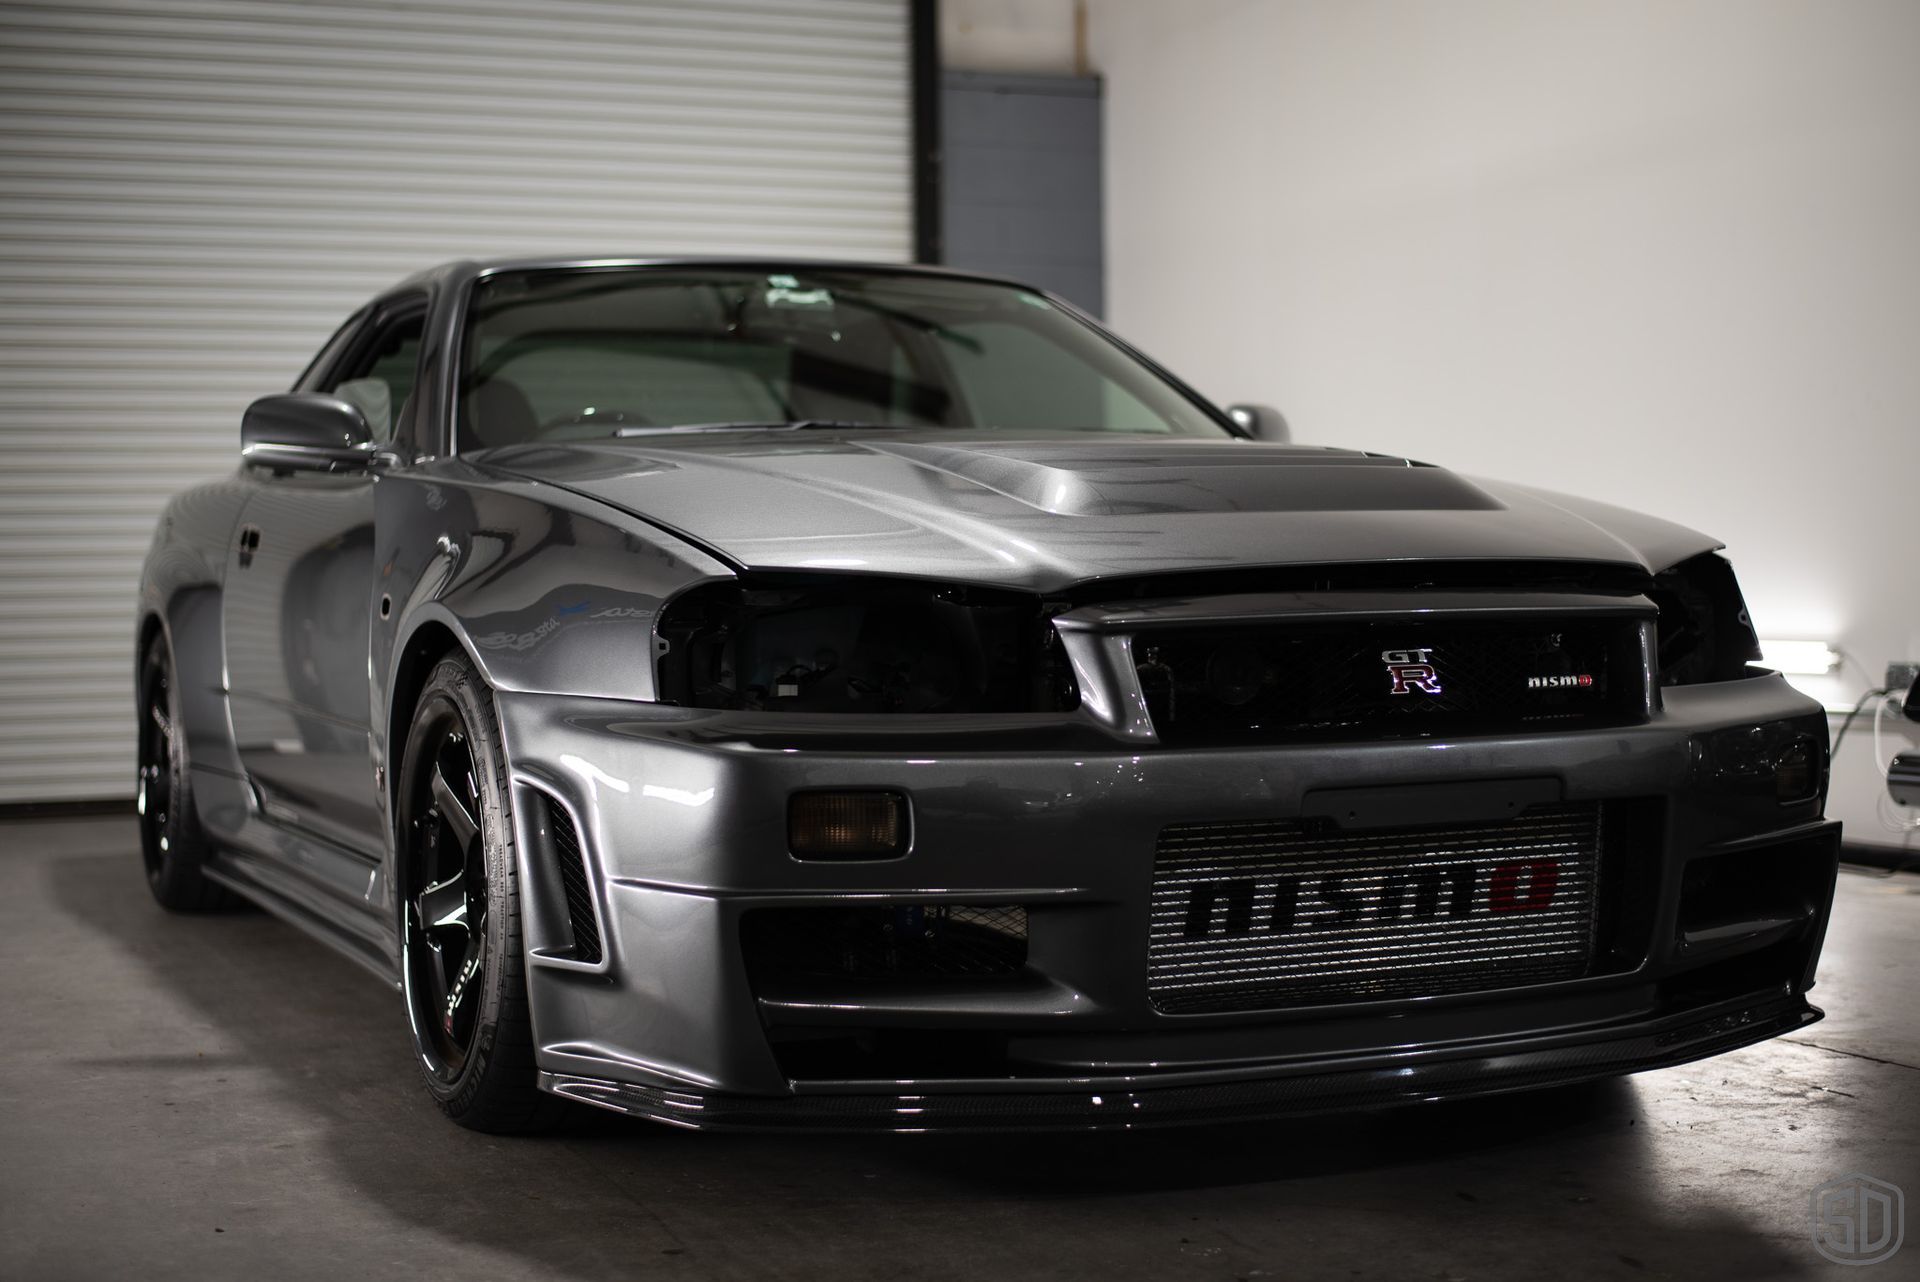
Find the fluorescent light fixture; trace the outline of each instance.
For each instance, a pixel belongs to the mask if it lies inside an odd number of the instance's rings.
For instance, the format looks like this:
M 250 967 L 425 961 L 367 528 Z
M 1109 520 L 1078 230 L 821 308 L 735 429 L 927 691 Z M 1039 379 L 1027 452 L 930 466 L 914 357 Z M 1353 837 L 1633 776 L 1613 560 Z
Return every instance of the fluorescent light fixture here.
M 1826 641 L 1784 640 L 1761 639 L 1762 664 L 1783 673 L 1805 675 L 1824 675 L 1832 672 L 1840 660 L 1840 656 Z

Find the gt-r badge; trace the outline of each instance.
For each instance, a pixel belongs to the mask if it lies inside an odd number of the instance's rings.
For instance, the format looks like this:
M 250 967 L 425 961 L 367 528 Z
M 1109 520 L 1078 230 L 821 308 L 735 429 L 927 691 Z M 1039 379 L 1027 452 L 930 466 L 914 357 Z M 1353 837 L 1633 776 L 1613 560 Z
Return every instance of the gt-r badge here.
M 1431 661 L 1432 648 L 1382 651 L 1381 658 L 1392 680 L 1391 694 L 1404 695 L 1416 690 L 1429 694 L 1439 695 L 1443 692 L 1437 672 Z

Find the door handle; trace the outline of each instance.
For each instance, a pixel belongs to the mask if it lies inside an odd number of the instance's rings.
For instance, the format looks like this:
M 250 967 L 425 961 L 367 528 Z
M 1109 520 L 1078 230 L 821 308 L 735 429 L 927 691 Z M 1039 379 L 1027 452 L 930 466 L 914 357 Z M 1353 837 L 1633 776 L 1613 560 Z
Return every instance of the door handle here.
M 252 563 L 255 553 L 258 549 L 261 541 L 261 532 L 257 526 L 245 525 L 240 529 L 238 547 L 238 566 L 243 569 L 248 568 Z

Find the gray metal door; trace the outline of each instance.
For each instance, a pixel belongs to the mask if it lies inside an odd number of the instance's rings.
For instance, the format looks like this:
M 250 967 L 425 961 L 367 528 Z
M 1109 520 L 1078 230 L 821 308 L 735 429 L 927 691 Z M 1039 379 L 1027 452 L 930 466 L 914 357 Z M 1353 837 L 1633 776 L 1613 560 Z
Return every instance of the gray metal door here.
M 1089 77 L 947 72 L 941 99 L 945 260 L 954 266 L 1012 276 L 1048 288 L 1097 316 L 1104 311 L 1104 256 L 1101 171 L 1102 101 L 1100 80 Z
M 374 556 L 375 491 L 380 473 L 273 472 L 256 466 L 246 471 L 254 490 L 244 507 L 224 590 L 224 625 L 232 723 L 242 764 L 258 789 L 268 814 L 377 859 L 383 845 L 370 752 L 371 685 L 368 655 L 377 577 Z M 389 442 L 417 384 L 426 298 L 401 295 L 376 307 L 355 339 L 341 350 L 336 367 L 321 372 L 320 389 L 354 402 L 366 413 L 377 445 Z

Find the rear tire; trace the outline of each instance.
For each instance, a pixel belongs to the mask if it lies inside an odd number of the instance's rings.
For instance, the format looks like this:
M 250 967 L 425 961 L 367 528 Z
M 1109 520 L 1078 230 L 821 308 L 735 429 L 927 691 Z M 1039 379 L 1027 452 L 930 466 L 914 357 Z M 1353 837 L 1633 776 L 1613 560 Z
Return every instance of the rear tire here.
M 155 899 L 170 912 L 196 913 L 223 909 L 234 903 L 232 894 L 205 877 L 201 867 L 210 851 L 194 807 L 176 672 L 166 635 L 157 632 L 142 652 L 137 686 L 139 719 L 136 806 L 146 877 Z
M 455 654 L 436 665 L 418 699 L 401 761 L 395 812 L 401 896 L 402 984 L 413 1041 L 429 1093 L 447 1116 L 464 1127 L 491 1133 L 527 1133 L 550 1129 L 567 1114 L 566 1101 L 539 1090 L 525 969 L 509 788 L 492 693 L 464 655 Z

